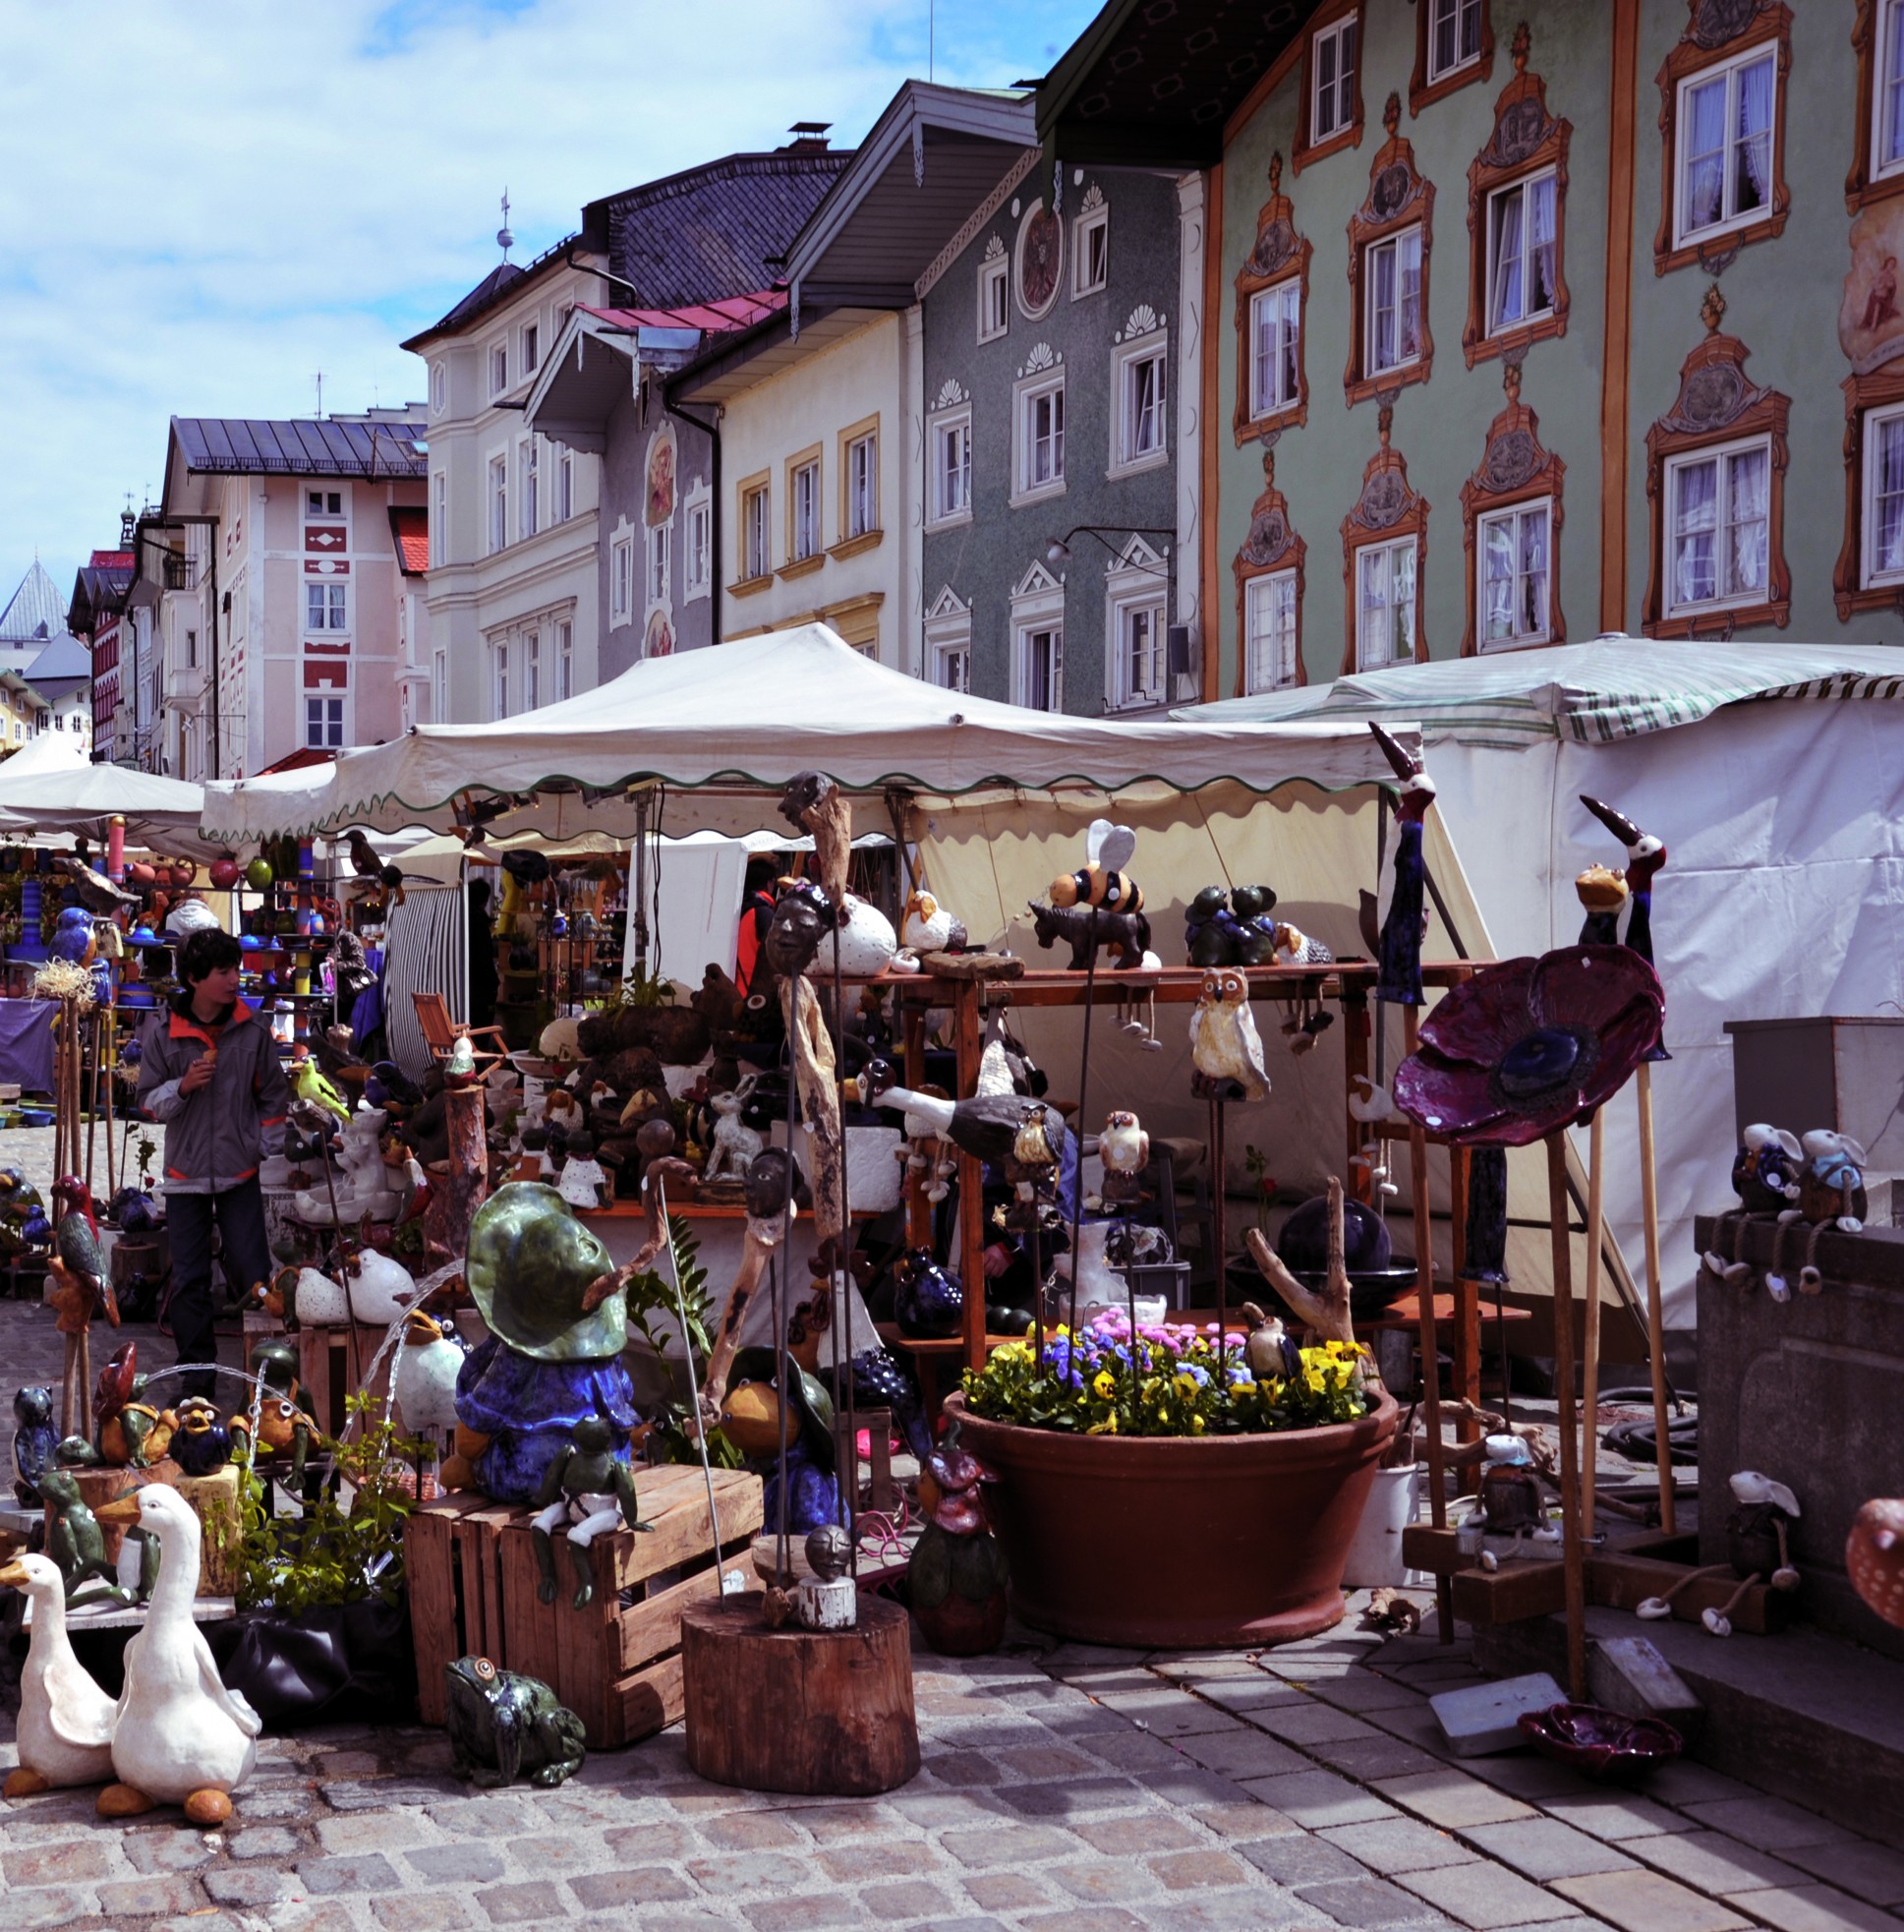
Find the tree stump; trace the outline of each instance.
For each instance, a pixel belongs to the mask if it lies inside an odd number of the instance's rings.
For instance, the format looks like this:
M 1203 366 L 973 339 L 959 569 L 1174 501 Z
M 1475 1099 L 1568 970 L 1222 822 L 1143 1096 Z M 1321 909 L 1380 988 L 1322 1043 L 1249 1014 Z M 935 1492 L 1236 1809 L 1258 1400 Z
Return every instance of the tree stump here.
M 872 1795 L 897 1787 L 918 1774 L 920 1759 L 913 1697 L 908 1617 L 897 1606 L 877 1597 L 861 1597 L 856 1627 L 841 1631 L 809 1631 L 791 1623 L 774 1631 L 763 1624 L 761 1594 L 749 1593 L 687 1606 L 681 1616 L 686 1733 L 689 1763 L 705 1779 L 745 1788 L 814 1794 Z

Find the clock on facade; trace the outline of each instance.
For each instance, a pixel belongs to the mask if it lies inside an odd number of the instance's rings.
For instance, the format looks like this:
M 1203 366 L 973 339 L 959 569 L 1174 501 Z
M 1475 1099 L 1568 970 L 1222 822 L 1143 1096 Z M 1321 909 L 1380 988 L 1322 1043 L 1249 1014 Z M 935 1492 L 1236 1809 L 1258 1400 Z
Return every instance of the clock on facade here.
M 1017 300 L 1022 313 L 1028 320 L 1039 321 L 1052 309 L 1060 286 L 1063 250 L 1063 223 L 1041 201 L 1027 211 L 1021 223 L 1016 241 Z

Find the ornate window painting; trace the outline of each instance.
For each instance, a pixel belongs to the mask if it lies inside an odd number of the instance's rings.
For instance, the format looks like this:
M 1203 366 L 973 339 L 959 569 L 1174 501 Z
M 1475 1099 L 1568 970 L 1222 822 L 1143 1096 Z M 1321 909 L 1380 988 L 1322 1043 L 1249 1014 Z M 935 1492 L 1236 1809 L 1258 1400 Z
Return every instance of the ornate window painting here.
M 1300 614 L 1307 546 L 1291 528 L 1287 500 L 1276 487 L 1274 445 L 1263 450 L 1264 490 L 1252 507 L 1247 534 L 1233 562 L 1241 641 L 1237 688 L 1239 696 L 1305 683 L 1300 655 Z
M 1238 385 L 1233 427 L 1238 444 L 1306 422 L 1307 384 L 1302 342 L 1312 244 L 1296 232 L 1292 202 L 1281 190 L 1283 159 L 1278 151 L 1269 165 L 1270 197 L 1259 211 L 1255 243 L 1236 278 L 1235 325 L 1238 344 Z
M 1790 613 L 1790 577 L 1781 547 L 1790 398 L 1753 383 L 1744 371 L 1749 352 L 1742 342 L 1718 331 L 1726 307 L 1715 285 L 1702 307 L 1708 333 L 1682 365 L 1679 392 L 1670 410 L 1647 431 L 1647 493 L 1651 542 L 1645 630 L 1653 636 L 1730 635 L 1739 626 L 1786 625 Z
M 1359 143 L 1363 118 L 1360 87 L 1361 0 L 1326 0 L 1312 24 L 1305 46 L 1298 137 L 1292 161 L 1296 172 L 1345 146 Z
M 1791 61 L 1791 9 L 1780 0 L 1689 0 L 1689 25 L 1659 70 L 1663 149 L 1662 215 L 1654 246 L 1656 274 L 1699 261 L 1716 273 L 1742 245 L 1782 232 L 1791 200 L 1784 176 L 1784 107 Z
M 1342 525 L 1347 598 L 1347 637 L 1342 671 L 1344 674 L 1428 658 L 1417 589 L 1425 559 L 1428 502 L 1411 488 L 1405 458 L 1391 446 L 1392 409 L 1384 403 L 1378 417 L 1380 447 L 1365 469 L 1361 495 Z
M 1409 97 L 1410 114 L 1417 117 L 1426 106 L 1471 82 L 1486 80 L 1491 74 L 1494 50 L 1490 0 L 1415 0 L 1416 48 Z
M 1858 0 L 1852 38 L 1858 65 L 1858 105 L 1855 121 L 1853 161 L 1846 180 L 1847 211 L 1854 214 L 1875 202 L 1904 192 L 1904 0 Z
M 1559 545 L 1565 464 L 1541 446 L 1536 413 L 1521 402 L 1522 370 L 1517 356 L 1503 374 L 1508 402 L 1488 428 L 1480 464 L 1463 487 L 1462 499 L 1468 578 L 1467 617 L 1462 655 L 1567 641 L 1560 601 Z
M 1515 77 L 1497 99 L 1493 135 L 1469 169 L 1470 301 L 1463 341 L 1469 367 L 1510 345 L 1564 334 L 1571 303 L 1564 276 L 1563 242 L 1570 123 L 1549 113 L 1543 80 L 1527 71 L 1531 35 L 1523 22 L 1514 40 Z
M 1411 144 L 1396 134 L 1400 116 L 1399 96 L 1391 92 L 1383 117 L 1390 136 L 1373 159 L 1367 196 L 1349 222 L 1353 322 L 1350 359 L 1345 375 L 1346 401 L 1352 404 L 1387 389 L 1428 379 L 1434 350 L 1428 323 L 1428 275 L 1434 190 L 1416 171 Z

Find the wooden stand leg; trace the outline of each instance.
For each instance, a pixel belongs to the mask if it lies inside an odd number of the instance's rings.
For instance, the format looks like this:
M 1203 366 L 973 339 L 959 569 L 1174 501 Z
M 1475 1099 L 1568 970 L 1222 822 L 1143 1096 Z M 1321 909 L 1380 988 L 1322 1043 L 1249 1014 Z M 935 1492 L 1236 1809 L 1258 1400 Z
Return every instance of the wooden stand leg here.
M 1434 1276 L 1426 1136 L 1420 1125 L 1411 1122 L 1409 1143 L 1416 1256 L 1416 1290 L 1419 1351 L 1423 1383 L 1422 1413 L 1426 1437 L 1431 1526 L 1438 1530 L 1446 1526 L 1445 1463 L 1440 1407 L 1438 1345 L 1434 1307 Z M 1451 1644 L 1454 1640 L 1453 1578 L 1437 1576 L 1437 1629 L 1440 1642 Z M 1404 1007 L 1405 1052 L 1414 1053 L 1418 1039 L 1418 1009 Z
M 1600 1281 L 1603 1236 L 1603 1113 L 1596 1111 L 1589 1128 L 1589 1164 L 1584 1325 L 1584 1368 L 1582 1412 L 1581 1531 L 1588 1539 L 1596 1534 L 1597 1409 L 1600 1350 Z
M 964 1288 L 963 1325 L 966 1368 L 982 1370 L 986 1361 L 984 1250 L 986 1245 L 981 1163 L 963 1150 L 958 1154 L 960 1278 Z M 954 982 L 953 1007 L 957 1092 L 968 1098 L 974 1091 L 981 1054 L 978 983 L 972 981 Z M 1040 1340 L 1044 1332 L 1043 1282 L 1033 1285 Z
M 1449 1146 L 1450 1181 L 1451 1271 L 1453 1281 L 1455 1341 L 1453 1349 L 1457 1389 L 1471 1411 L 1480 1404 L 1480 1335 L 1478 1283 L 1468 1273 L 1466 1252 L 1467 1210 L 1471 1153 L 1466 1147 Z M 1458 1439 L 1465 1444 L 1479 1440 L 1482 1427 L 1468 1414 L 1457 1425 Z
M 1647 1320 L 1662 1531 L 1669 1536 L 1676 1533 L 1674 1481 L 1669 1448 L 1669 1425 L 1663 1342 L 1663 1320 L 1650 1064 L 1643 1061 L 1637 1072 L 1644 1254 L 1647 1276 Z
M 1571 1255 L 1565 1133 L 1562 1129 L 1546 1137 L 1554 1287 L 1555 1362 L 1562 1500 L 1563 1559 L 1570 1697 L 1581 1701 L 1586 1695 L 1584 1569 L 1579 1511 L 1579 1482 L 1574 1386 L 1575 1371 L 1572 1318 Z

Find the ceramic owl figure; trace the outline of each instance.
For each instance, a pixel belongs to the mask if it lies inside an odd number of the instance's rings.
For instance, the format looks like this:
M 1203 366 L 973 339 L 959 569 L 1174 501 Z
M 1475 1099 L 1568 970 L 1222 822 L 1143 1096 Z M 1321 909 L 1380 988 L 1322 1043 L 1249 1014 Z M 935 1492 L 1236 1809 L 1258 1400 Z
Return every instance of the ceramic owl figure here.
M 1198 1090 L 1215 1097 L 1238 1097 L 1225 1088 L 1225 1083 L 1233 1083 L 1243 1098 L 1260 1101 L 1270 1090 L 1261 1041 L 1251 1012 L 1246 974 L 1235 967 L 1216 967 L 1204 973 L 1200 995 L 1190 1018 L 1190 1038 Z

